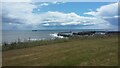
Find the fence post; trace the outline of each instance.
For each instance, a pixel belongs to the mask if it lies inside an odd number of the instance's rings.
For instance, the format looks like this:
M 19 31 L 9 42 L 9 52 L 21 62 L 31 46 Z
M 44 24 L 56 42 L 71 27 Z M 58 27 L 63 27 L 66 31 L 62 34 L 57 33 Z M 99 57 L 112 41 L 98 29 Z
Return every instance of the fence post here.
M 29 43 L 30 41 L 30 36 L 29 38 Z
M 18 38 L 18 43 L 21 42 L 20 38 Z

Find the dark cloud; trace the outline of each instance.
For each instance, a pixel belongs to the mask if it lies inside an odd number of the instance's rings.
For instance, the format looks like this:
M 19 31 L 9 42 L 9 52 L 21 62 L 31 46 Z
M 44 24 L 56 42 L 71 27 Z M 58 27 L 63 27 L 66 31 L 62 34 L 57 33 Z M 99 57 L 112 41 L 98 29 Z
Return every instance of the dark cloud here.
M 17 19 L 10 18 L 8 17 L 2 16 L 2 20 L 3 24 L 6 23 L 13 23 L 22 24 L 21 20 Z
M 108 21 L 111 25 L 118 26 L 118 18 L 108 18 L 104 20 Z

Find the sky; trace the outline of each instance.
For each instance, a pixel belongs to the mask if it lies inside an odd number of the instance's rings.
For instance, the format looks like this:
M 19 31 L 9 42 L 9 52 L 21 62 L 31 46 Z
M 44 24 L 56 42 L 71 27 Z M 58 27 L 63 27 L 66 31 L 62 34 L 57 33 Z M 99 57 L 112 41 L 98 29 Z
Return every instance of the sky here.
M 2 5 L 2 14 L 0 14 L 2 18 L 2 29 L 5 30 L 42 30 L 59 29 L 101 29 L 114 30 L 118 30 L 118 17 L 119 19 L 118 12 L 118 3 L 114 2 L 3 2 Z

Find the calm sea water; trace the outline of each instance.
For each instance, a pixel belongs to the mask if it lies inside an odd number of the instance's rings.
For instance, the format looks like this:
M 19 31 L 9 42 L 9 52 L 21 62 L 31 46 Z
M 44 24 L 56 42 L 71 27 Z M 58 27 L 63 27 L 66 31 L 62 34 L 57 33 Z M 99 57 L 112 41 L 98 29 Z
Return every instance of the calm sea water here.
M 63 37 L 57 36 L 58 31 L 59 32 L 69 31 L 71 30 L 54 30 L 46 31 L 48 30 L 36 31 L 27 30 L 23 30 L 19 31 L 21 30 L 17 31 L 3 30 L 2 33 L 2 42 L 8 42 L 6 43 L 17 42 L 18 41 L 18 37 L 21 41 L 25 41 L 29 39 L 29 36 L 31 40 L 38 40 L 51 39 L 56 37 L 61 38 Z M 82 30 L 72 30 L 72 32 L 77 32 Z M 0 41 L 0 43 L 1 43 L 1 42 Z
M 53 31 L 51 30 L 49 31 L 44 30 L 44 31 L 30 31 L 30 30 L 24 30 L 24 31 L 8 31 L 8 30 L 4 30 L 4 31 L 2 31 L 2 42 L 12 43 L 11 42 L 17 42 L 19 38 L 21 41 L 25 41 L 29 39 L 29 36 L 31 40 L 45 40 L 45 39 L 51 39 L 56 37 L 62 38 L 62 37 L 57 36 L 57 34 L 59 32 L 67 31 L 67 30 L 53 30 Z M 74 33 L 75 31 L 79 31 L 79 30 L 74 30 Z M 69 30 L 68 30 L 69 31 Z

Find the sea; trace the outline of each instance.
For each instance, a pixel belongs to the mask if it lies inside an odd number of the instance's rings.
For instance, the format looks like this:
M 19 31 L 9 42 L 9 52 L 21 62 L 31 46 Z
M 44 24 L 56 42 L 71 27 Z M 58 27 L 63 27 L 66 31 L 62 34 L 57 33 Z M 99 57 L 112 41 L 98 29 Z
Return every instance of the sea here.
M 83 31 L 83 30 L 39 30 L 35 31 L 29 30 L 3 30 L 2 33 L 2 42 L 0 42 L 1 43 L 7 43 L 18 42 L 19 39 L 22 43 L 23 42 L 26 41 L 30 39 L 31 41 L 40 40 L 47 40 L 57 38 L 65 38 L 61 36 L 57 36 L 57 33 L 60 32 L 69 32 L 67 31 L 78 32 Z M 84 30 L 84 32 L 85 31 L 87 30 Z

